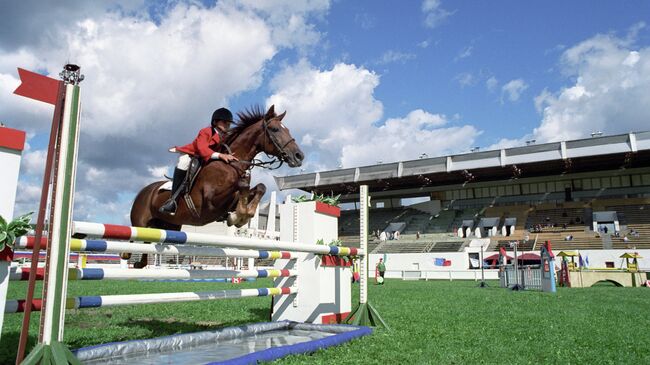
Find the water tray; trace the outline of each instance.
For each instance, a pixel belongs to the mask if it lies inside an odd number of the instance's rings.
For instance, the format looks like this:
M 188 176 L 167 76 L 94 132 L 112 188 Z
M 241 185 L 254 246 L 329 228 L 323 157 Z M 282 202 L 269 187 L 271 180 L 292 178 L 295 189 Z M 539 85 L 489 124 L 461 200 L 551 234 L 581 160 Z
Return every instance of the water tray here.
M 282 321 L 280 322 L 262 323 L 187 334 L 175 335 L 151 339 L 111 343 L 78 349 L 74 353 L 83 364 L 197 364 L 255 364 L 259 361 L 269 361 L 293 354 L 302 354 L 337 345 L 371 333 L 373 331 L 368 327 L 343 325 L 319 325 Z

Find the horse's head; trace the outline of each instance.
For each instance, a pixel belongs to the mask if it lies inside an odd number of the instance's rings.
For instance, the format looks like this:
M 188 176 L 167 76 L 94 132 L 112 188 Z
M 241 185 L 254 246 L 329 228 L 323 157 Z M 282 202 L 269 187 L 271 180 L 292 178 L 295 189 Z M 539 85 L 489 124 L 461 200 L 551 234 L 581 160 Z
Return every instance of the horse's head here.
M 262 126 L 264 135 L 260 147 L 263 152 L 276 157 L 285 162 L 292 167 L 300 167 L 305 156 L 293 138 L 289 130 L 281 121 L 286 116 L 286 111 L 280 115 L 276 115 L 273 104 L 266 113 L 262 121 Z

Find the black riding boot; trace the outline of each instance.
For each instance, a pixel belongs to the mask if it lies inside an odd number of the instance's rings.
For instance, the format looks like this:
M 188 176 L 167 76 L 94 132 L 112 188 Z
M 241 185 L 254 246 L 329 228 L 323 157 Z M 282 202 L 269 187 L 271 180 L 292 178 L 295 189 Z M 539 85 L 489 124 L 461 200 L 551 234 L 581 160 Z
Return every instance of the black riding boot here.
M 176 168 L 174 172 L 171 195 L 170 199 L 163 204 L 159 209 L 159 212 L 164 213 L 171 215 L 175 215 L 177 207 L 176 199 L 176 194 L 182 183 L 186 175 L 187 171 Z

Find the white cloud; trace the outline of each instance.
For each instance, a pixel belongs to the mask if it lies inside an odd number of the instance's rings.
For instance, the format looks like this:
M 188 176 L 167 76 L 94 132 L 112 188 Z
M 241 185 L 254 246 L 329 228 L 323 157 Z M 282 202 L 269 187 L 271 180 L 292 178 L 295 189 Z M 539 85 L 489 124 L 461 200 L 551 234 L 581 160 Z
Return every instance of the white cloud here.
M 535 102 L 543 117 L 539 127 L 534 130 L 535 137 L 540 141 L 554 141 L 586 137 L 593 131 L 599 130 L 609 134 L 624 133 L 637 130 L 647 130 L 650 111 L 647 107 L 650 103 L 650 47 L 634 47 L 634 38 L 640 27 L 635 25 L 626 38 L 620 38 L 610 34 L 595 36 L 567 49 L 562 55 L 561 64 L 563 73 L 575 82 L 555 92 L 545 90 L 535 98 Z
M 373 97 L 374 90 L 379 84 L 379 76 L 364 68 L 338 62 L 332 69 L 322 71 L 313 67 L 308 61 L 302 60 L 296 64 L 289 66 L 276 76 L 271 83 L 273 95 L 267 99 L 267 105 L 276 104 L 276 110 L 287 110 L 287 115 L 284 120 L 294 136 L 309 134 L 313 141 L 319 141 L 319 152 L 322 160 L 337 164 L 338 153 L 344 144 L 353 143 L 358 136 L 358 130 L 364 130 L 382 117 L 383 105 Z
M 512 103 L 518 101 L 522 93 L 529 87 L 523 79 L 514 79 L 502 86 L 502 103 L 504 94 Z
M 405 53 L 397 51 L 387 50 L 381 57 L 378 62 L 378 64 L 400 63 L 404 63 L 408 61 L 416 58 L 416 55 L 412 53 Z
M 303 60 L 297 64 L 286 68 L 272 83 L 274 94 L 267 100 L 267 104 L 275 104 L 279 110 L 287 110 L 286 122 L 295 137 L 300 141 L 308 143 L 301 145 L 307 154 L 305 170 L 310 171 L 335 168 L 340 164 L 345 167 L 374 163 L 379 159 L 385 162 L 418 157 L 423 152 L 432 156 L 443 153 L 466 150 L 480 133 L 475 127 L 468 125 L 450 126 L 447 117 L 418 109 L 412 111 L 402 118 L 393 118 L 381 123 L 383 106 L 374 96 L 374 90 L 379 84 L 379 76 L 364 68 L 341 63 L 328 70 L 320 70 Z
M 455 60 L 458 60 L 466 58 L 472 55 L 473 50 L 473 46 L 471 45 L 462 49 L 458 55 L 456 56 Z
M 420 154 L 425 153 L 430 156 L 435 156 L 458 152 L 469 149 L 480 134 L 476 128 L 470 125 L 442 127 L 448 122 L 444 115 L 431 114 L 422 110 L 415 110 L 403 118 L 388 119 L 383 126 L 374 129 L 356 142 L 343 147 L 341 160 L 344 166 L 356 166 L 373 164 L 380 160 L 386 163 L 400 160 L 417 159 Z
M 476 81 L 474 77 L 471 73 L 465 72 L 466 73 L 461 73 L 457 75 L 456 75 L 455 79 L 459 84 L 462 88 L 474 85 Z
M 423 13 L 425 17 L 424 23 L 426 27 L 434 28 L 442 24 L 446 18 L 454 14 L 456 12 L 451 12 L 446 10 L 441 7 L 441 0 L 424 0 L 421 7 Z
M 312 23 L 329 10 L 329 1 L 322 0 L 258 2 L 225 0 L 211 6 L 182 2 L 161 6 L 154 20 L 149 15 L 148 8 L 135 6 L 131 8 L 115 6 L 103 2 L 96 6 L 84 6 L 82 11 L 65 11 L 74 4 L 62 2 L 50 8 L 52 15 L 41 11 L 38 18 L 49 24 L 46 31 L 35 32 L 18 47 L 7 46 L 5 34 L 0 37 L 0 107 L 3 111 L 2 119 L 8 126 L 42 134 L 48 131 L 53 107 L 10 94 L 18 84 L 16 65 L 55 76 L 61 69 L 61 60 L 69 60 L 82 66 L 86 79 L 82 84 L 82 131 L 79 157 L 78 196 L 75 213 L 90 214 L 103 203 L 116 202 L 115 209 L 127 207 L 129 197 L 175 162 L 166 151 L 169 146 L 187 143 L 194 137 L 198 129 L 206 125 L 213 110 L 220 106 L 227 106 L 230 99 L 244 92 L 259 89 L 269 63 L 283 49 L 303 50 L 319 43 L 321 35 Z M 39 169 L 37 153 L 27 153 L 24 164 L 26 174 L 20 179 L 32 179 L 31 172 Z M 13 18 L 29 22 L 30 6 L 12 7 Z M 20 28 L 38 30 L 38 26 L 27 25 Z M 64 12 L 64 17 L 52 16 Z
M 44 170 L 47 151 L 45 150 L 36 150 L 34 151 L 25 151 L 22 156 L 21 161 L 21 174 L 43 175 Z
M 493 92 L 497 89 L 498 85 L 498 79 L 493 76 L 492 76 L 486 80 L 486 88 L 489 90 L 487 91 Z

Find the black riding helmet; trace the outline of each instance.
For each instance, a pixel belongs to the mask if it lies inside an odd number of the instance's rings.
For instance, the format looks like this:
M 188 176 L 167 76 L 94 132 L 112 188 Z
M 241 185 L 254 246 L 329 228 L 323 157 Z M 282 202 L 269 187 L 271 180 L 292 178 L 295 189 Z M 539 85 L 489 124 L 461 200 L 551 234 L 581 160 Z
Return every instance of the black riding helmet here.
M 220 121 L 225 121 L 229 123 L 233 122 L 233 115 L 229 109 L 225 108 L 219 108 L 213 112 L 211 122 L 214 125 L 215 122 Z

